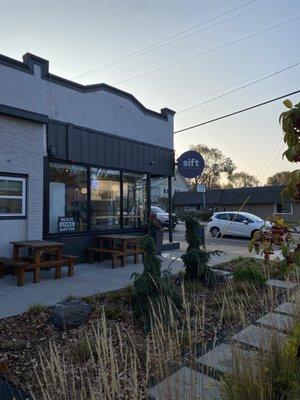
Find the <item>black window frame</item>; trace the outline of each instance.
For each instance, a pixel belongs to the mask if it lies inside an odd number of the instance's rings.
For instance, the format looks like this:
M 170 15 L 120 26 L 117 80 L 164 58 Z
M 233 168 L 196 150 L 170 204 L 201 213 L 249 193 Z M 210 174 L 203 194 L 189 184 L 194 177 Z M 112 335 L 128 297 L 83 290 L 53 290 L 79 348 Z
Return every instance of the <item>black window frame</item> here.
M 150 195 L 151 191 L 151 174 L 138 171 L 116 168 L 112 168 L 105 166 L 101 166 L 93 164 L 88 164 L 46 157 L 44 159 L 44 201 L 43 236 L 49 238 L 56 237 L 93 236 L 108 233 L 144 232 L 147 232 L 149 227 L 147 220 L 145 225 L 140 227 L 124 227 L 123 208 L 123 173 L 132 173 L 146 176 L 146 213 L 148 217 L 151 213 L 150 209 L 151 205 Z M 87 175 L 89 179 L 87 183 L 87 230 L 79 232 L 49 233 L 49 189 L 50 185 L 49 174 L 49 169 L 50 163 L 65 164 L 82 166 L 87 168 Z M 120 228 L 113 229 L 91 230 L 90 217 L 91 219 L 91 195 L 90 174 L 91 168 L 101 168 L 107 170 L 120 171 Z

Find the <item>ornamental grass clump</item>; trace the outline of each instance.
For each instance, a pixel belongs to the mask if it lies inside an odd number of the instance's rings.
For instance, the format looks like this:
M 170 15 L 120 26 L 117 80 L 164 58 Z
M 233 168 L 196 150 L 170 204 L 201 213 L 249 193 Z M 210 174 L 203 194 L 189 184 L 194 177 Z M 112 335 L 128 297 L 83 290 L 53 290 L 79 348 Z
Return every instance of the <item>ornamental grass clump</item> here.
M 219 255 L 223 252 L 218 251 L 208 252 L 199 248 L 201 243 L 198 233 L 200 226 L 199 222 L 195 218 L 189 217 L 185 219 L 186 233 L 185 237 L 188 244 L 187 250 L 186 254 L 181 257 L 185 265 L 185 276 L 186 280 L 191 281 L 198 281 L 203 283 L 207 287 L 212 287 L 216 283 L 216 279 L 215 275 L 211 269 L 208 265 L 212 255 Z
M 300 400 L 300 294 L 296 294 L 296 309 L 293 316 L 294 322 L 294 327 L 292 332 L 285 341 L 280 337 L 275 329 L 272 332 L 269 351 L 265 351 L 261 348 L 253 352 L 251 357 L 245 358 L 239 349 L 232 346 L 233 368 L 232 373 L 225 376 L 222 381 L 222 400 L 294 400 Z
M 181 306 L 181 298 L 177 288 L 171 281 L 171 274 L 169 270 L 165 271 L 161 271 L 161 261 L 155 254 L 156 248 L 153 240 L 150 236 L 146 235 L 139 240 L 139 246 L 144 252 L 144 270 L 142 274 L 137 273 L 133 274 L 134 279 L 132 295 L 132 302 L 134 319 L 139 322 L 141 322 L 146 330 L 150 329 L 153 316 L 153 311 L 157 312 L 160 308 L 165 309 L 163 306 L 168 304 L 170 300 L 175 313 Z
M 261 268 L 254 263 L 249 262 L 243 265 L 239 265 L 234 269 L 233 274 L 233 278 L 235 282 L 249 282 L 253 284 L 254 285 L 261 286 L 261 287 L 265 285 L 267 280 Z

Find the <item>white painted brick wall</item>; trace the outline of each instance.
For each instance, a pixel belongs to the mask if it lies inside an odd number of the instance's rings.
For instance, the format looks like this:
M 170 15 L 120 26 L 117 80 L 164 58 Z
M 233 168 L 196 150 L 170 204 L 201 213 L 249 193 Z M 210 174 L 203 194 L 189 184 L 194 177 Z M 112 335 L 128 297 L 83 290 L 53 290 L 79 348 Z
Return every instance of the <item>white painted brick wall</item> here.
M 0 255 L 12 255 L 12 246 L 8 243 L 13 240 L 42 239 L 43 217 L 43 154 L 45 142 L 45 125 L 11 117 L 0 114 L 0 176 L 2 172 L 28 175 L 27 186 L 27 218 L 16 220 L 4 220 L 0 219 Z

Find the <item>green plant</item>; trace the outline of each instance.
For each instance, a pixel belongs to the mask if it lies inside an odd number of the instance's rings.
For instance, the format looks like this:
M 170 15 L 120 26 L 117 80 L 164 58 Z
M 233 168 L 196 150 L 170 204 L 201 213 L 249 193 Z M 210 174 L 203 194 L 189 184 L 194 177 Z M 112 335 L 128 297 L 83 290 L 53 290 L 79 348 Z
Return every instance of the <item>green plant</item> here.
M 182 255 L 182 259 L 185 265 L 185 276 L 187 280 L 195 281 L 196 280 L 202 282 L 206 287 L 213 286 L 216 282 L 216 278 L 214 273 L 208 265 L 212 255 L 219 255 L 223 252 L 218 251 L 210 252 L 205 251 L 200 249 L 201 242 L 198 234 L 198 230 L 200 226 L 199 222 L 195 218 L 189 217 L 185 220 L 186 232 L 185 237 L 188 244 L 187 250 L 186 254 Z
M 170 271 L 161 271 L 161 261 L 155 254 L 155 244 L 153 239 L 150 236 L 146 235 L 139 240 L 139 246 L 144 252 L 144 270 L 142 274 L 137 273 L 133 274 L 134 279 L 133 288 L 132 304 L 133 308 L 133 313 L 135 320 L 143 322 L 143 324 L 146 330 L 150 329 L 153 312 L 157 312 L 162 306 L 170 301 L 172 305 L 175 309 L 181 306 L 181 299 L 176 287 L 172 284 Z
M 274 333 L 269 352 L 258 351 L 250 358 L 246 359 L 238 350 L 233 352 L 233 372 L 223 378 L 222 385 L 222 400 L 251 400 L 255 399 L 264 400 L 295 400 L 300 398 L 299 384 L 300 380 L 300 367 L 296 357 L 288 352 Z
M 200 249 L 191 249 L 181 257 L 185 265 L 185 276 L 187 280 L 194 281 L 199 281 L 203 283 L 207 287 L 212 287 L 216 282 L 216 277 L 210 266 L 207 265 L 210 259 L 213 254 L 221 254 L 217 251 L 212 252 L 208 252 Z
M 278 217 L 273 220 L 271 228 L 267 229 L 263 226 L 260 231 L 257 231 L 254 235 L 249 245 L 249 251 L 255 250 L 256 254 L 260 254 L 264 255 L 265 262 L 269 262 L 270 258 L 270 255 L 274 253 L 274 246 L 280 246 L 281 252 L 285 258 L 288 264 L 293 263 L 293 260 L 291 248 L 293 244 L 293 241 L 289 225 L 286 223 L 282 217 Z
M 65 297 L 63 301 L 67 301 L 65 302 L 77 300 L 80 298 L 77 296 L 73 295 L 69 295 Z
M 76 363 L 87 362 L 96 352 L 95 347 L 88 338 L 84 338 L 76 341 L 71 345 L 71 354 L 73 359 Z
M 40 313 L 46 310 L 47 307 L 45 305 L 37 303 L 33 303 L 35 304 L 30 305 L 28 309 L 28 312 L 33 313 Z
M 255 264 L 247 263 L 249 264 L 240 265 L 235 268 L 233 272 L 233 278 L 235 282 L 250 282 L 258 286 L 264 286 L 267 280 L 267 279 L 260 268 Z
M 199 223 L 196 219 L 191 217 L 187 217 L 185 220 L 185 225 L 186 229 L 185 238 L 188 244 L 187 251 L 187 252 L 192 249 L 199 249 L 201 242 L 198 234 L 197 233 L 198 229 L 200 228 L 200 224 Z

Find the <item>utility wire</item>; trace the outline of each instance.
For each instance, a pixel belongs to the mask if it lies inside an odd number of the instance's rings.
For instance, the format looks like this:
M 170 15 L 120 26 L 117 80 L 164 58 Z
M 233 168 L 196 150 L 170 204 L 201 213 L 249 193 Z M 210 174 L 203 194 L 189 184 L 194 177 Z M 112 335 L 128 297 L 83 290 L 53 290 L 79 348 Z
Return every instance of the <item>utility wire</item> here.
M 241 42 L 248 39 L 255 37 L 273 30 L 299 20 L 299 16 L 295 18 L 291 19 L 281 23 L 262 30 L 242 37 L 233 41 L 225 43 L 221 45 L 189 57 L 180 60 L 154 69 L 131 77 L 117 82 L 117 84 L 125 83 L 126 82 L 140 78 L 153 73 L 168 69 L 168 68 L 184 63 L 205 55 L 210 54 L 214 52 L 233 45 Z
M 254 109 L 259 107 L 276 101 L 281 99 L 295 94 L 300 93 L 300 89 L 296 91 L 292 92 L 263 102 L 231 113 L 212 119 L 201 123 L 196 124 L 192 126 L 175 131 L 174 134 L 175 134 L 190 130 L 200 126 L 206 125 L 235 115 Z
M 263 74 L 269 74 L 274 72 L 277 71 L 277 67 L 272 69 L 264 72 L 250 77 L 247 79 L 240 80 L 220 88 L 209 91 L 203 92 L 199 94 L 172 104 L 169 106 L 173 109 L 176 108 L 178 105 L 202 98 L 205 96 L 211 95 L 222 91 L 231 88 L 240 84 L 244 84 L 249 82 L 253 80 L 254 79 L 260 78 Z
M 177 112 L 177 114 L 180 114 L 193 109 L 197 108 L 201 106 L 222 98 L 251 86 L 277 75 L 288 70 L 296 67 L 300 65 L 300 61 L 296 63 L 292 64 L 284 68 L 282 68 L 268 75 L 251 82 L 247 84 L 230 91 L 222 94 L 213 98 L 202 102 L 192 106 L 186 108 Z
M 194 30 L 201 26 L 205 25 L 215 20 L 233 12 L 246 6 L 257 1 L 258 0 L 251 0 L 244 3 L 239 6 L 219 14 L 198 24 L 184 30 L 152 44 L 140 49 L 130 53 L 126 55 L 108 63 L 78 75 L 73 78 L 75 79 L 82 78 L 88 75 L 93 74 L 102 70 L 108 68 L 136 57 L 154 50 L 161 47 L 182 39 L 181 35 Z M 260 8 L 276 0 L 273 0 L 257 7 Z M 190 35 L 196 34 L 198 32 L 194 32 Z M 184 38 L 190 36 L 186 34 Z M 171 39 L 173 42 L 168 43 Z

